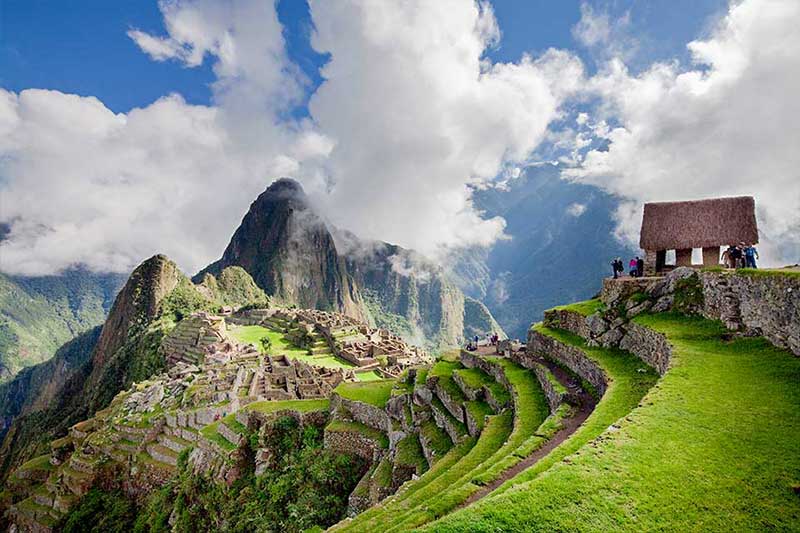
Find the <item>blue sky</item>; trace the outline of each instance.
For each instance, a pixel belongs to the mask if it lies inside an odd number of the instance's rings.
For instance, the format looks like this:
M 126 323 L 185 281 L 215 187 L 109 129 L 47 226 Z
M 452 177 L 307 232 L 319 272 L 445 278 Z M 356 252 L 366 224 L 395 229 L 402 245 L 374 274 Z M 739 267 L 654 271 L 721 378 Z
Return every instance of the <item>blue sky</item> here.
M 134 1 L 83 0 L 72 2 L 53 2 L 49 0 L 3 0 L 0 4 L 0 87 L 17 92 L 27 88 L 46 88 L 87 96 L 95 96 L 114 112 L 125 112 L 134 107 L 141 107 L 170 92 L 179 92 L 189 103 L 208 104 L 211 97 L 209 85 L 214 79 L 209 60 L 199 67 L 187 68 L 175 62 L 153 62 L 125 33 L 133 27 L 154 34 L 164 34 L 162 18 L 156 1 Z M 589 2 L 596 10 L 617 18 L 630 11 L 630 32 L 639 41 L 640 51 L 631 62 L 632 68 L 648 66 L 652 61 L 673 58 L 687 60 L 685 44 L 702 33 L 727 4 L 721 0 L 651 0 L 637 1 Z M 581 18 L 581 2 L 568 0 L 493 0 L 492 4 L 502 33 L 500 44 L 488 54 L 494 61 L 517 62 L 524 52 L 537 55 L 550 47 L 572 49 L 585 61 L 589 69 L 595 68 L 591 56 L 573 39 L 572 28 Z M 318 70 L 327 58 L 311 49 L 309 38 L 312 26 L 305 0 L 281 0 L 278 4 L 278 14 L 283 25 L 289 56 L 311 80 L 310 93 L 321 81 Z
M 800 3 L 796 0 L 491 0 L 492 14 L 471 0 L 312 0 L 313 14 L 304 0 L 175 0 L 87 1 L 0 0 L 0 222 L 11 229 L 0 245 L 0 270 L 43 275 L 77 264 L 123 272 L 151 254 L 164 251 L 190 272 L 217 258 L 253 198 L 278 176 L 298 179 L 330 222 L 366 238 L 396 243 L 442 261 L 451 248 L 491 245 L 503 236 L 504 220 L 485 216 L 471 203 L 474 187 L 500 187 L 528 167 L 558 161 L 561 179 L 597 187 L 617 198 L 615 235 L 630 246 L 637 243 L 643 203 L 739 195 L 756 196 L 765 262 L 794 261 L 800 248 L 799 109 L 800 79 Z

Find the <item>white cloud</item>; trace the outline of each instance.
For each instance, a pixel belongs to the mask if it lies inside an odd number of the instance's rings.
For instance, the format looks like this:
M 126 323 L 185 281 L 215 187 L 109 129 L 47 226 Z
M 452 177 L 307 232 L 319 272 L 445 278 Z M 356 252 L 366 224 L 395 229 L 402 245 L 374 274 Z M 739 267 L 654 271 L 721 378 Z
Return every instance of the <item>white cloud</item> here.
M 551 50 L 538 59 L 524 57 L 519 63 L 491 63 L 483 54 L 498 38 L 497 24 L 489 5 L 468 0 L 385 2 L 346 0 L 339 2 L 311 1 L 312 15 L 317 31 L 311 40 L 316 49 L 332 56 L 322 73 L 325 80 L 311 100 L 310 111 L 321 132 L 336 142 L 326 166 L 333 185 L 331 194 L 324 199 L 334 222 L 365 236 L 387 240 L 435 256 L 450 246 L 488 245 L 501 235 L 505 224 L 500 218 L 484 220 L 471 204 L 471 185 L 485 184 L 505 168 L 525 161 L 543 138 L 549 123 L 558 116 L 560 102 L 575 90 L 582 76 L 582 65 L 570 54 Z
M 491 243 L 504 231 L 502 219 L 484 220 L 471 204 L 471 186 L 485 184 L 502 170 L 524 163 L 541 139 L 563 100 L 576 89 L 582 75 L 581 63 L 565 52 L 550 51 L 537 59 L 526 57 L 517 63 L 492 64 L 483 55 L 501 36 L 489 4 L 463 0 L 381 3 L 356 1 L 313 3 L 314 46 L 333 55 L 323 72 L 326 80 L 311 102 L 312 120 L 297 122 L 285 119 L 308 87 L 303 76 L 287 57 L 274 2 L 258 0 L 164 0 L 159 3 L 166 33 L 157 36 L 132 27 L 127 35 L 155 61 L 174 61 L 190 68 L 211 60 L 215 77 L 212 106 L 191 106 L 174 94 L 143 108 L 115 115 L 96 99 L 41 90 L 0 91 L 0 173 L 3 177 L 0 220 L 11 222 L 11 234 L 0 247 L 0 270 L 44 275 L 81 262 L 94 269 L 125 271 L 150 253 L 165 252 L 191 272 L 216 258 L 251 201 L 274 179 L 286 174 L 301 181 L 334 221 L 364 236 L 391 241 L 435 255 L 444 248 Z
M 11 222 L 11 233 L 0 247 L 0 269 L 13 273 L 48 274 L 80 262 L 96 270 L 126 271 L 149 255 L 163 251 L 191 273 L 219 256 L 250 202 L 274 179 L 286 173 L 314 175 L 303 170 L 303 160 L 315 165 L 331 148 L 329 141 L 305 125 L 280 120 L 302 90 L 302 82 L 285 56 L 280 25 L 271 2 L 241 0 L 229 2 L 161 2 L 168 35 L 160 38 L 133 31 L 129 35 L 155 59 L 175 58 L 193 67 L 210 55 L 216 77 L 213 106 L 190 106 L 178 95 L 166 96 L 143 108 L 115 115 L 97 99 L 41 90 L 25 90 L 17 94 L 0 89 L 0 222 Z
M 575 217 L 579 217 L 585 212 L 587 207 L 585 204 L 577 203 L 571 203 L 566 209 L 566 213 L 571 216 Z
M 565 171 L 565 177 L 601 187 L 625 199 L 617 212 L 619 236 L 631 242 L 637 242 L 643 201 L 678 200 L 731 195 L 753 195 L 756 199 L 763 244 L 771 264 L 798 260 L 800 244 L 800 130 L 797 126 L 800 115 L 800 34 L 796 29 L 800 16 L 800 4 L 794 0 L 747 0 L 733 4 L 727 15 L 706 40 L 689 43 L 695 67 L 684 71 L 677 63 L 655 64 L 639 75 L 631 75 L 620 59 L 611 60 L 591 82 L 590 89 L 603 99 L 597 115 L 615 118 L 619 127 L 594 129 L 594 133 L 611 141 L 608 149 L 589 150 L 580 167 Z
M 587 48 L 598 58 L 606 58 L 610 55 L 619 57 L 630 58 L 636 53 L 639 43 L 630 33 L 630 11 L 626 11 L 621 17 L 614 18 L 606 11 L 598 11 L 589 4 L 584 2 L 580 6 L 581 16 L 579 21 L 572 29 L 573 36 L 580 44 Z

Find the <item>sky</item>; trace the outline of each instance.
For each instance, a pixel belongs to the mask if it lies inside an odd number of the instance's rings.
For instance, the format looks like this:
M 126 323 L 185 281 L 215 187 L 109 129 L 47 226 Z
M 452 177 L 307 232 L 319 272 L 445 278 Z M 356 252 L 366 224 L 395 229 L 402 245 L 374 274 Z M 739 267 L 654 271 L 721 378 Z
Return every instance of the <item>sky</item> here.
M 125 272 L 148 255 L 163 251 L 191 273 L 218 257 L 251 201 L 274 179 L 287 175 L 300 181 L 331 222 L 363 236 L 398 243 L 442 262 L 458 247 L 491 244 L 504 237 L 504 220 L 485 218 L 471 203 L 474 188 L 501 186 L 527 166 L 555 160 L 563 165 L 562 179 L 590 184 L 618 196 L 616 237 L 627 243 L 636 242 L 642 202 L 740 194 L 756 195 L 765 261 L 776 264 L 797 261 L 800 250 L 800 141 L 798 95 L 800 80 L 800 3 L 793 0 L 526 1 L 410 0 L 405 2 L 270 0 L 183 0 L 139 2 L 3 0 L 0 4 L 0 221 L 10 228 L 0 247 L 0 271 L 23 274 L 49 274 L 79 263 L 92 269 Z

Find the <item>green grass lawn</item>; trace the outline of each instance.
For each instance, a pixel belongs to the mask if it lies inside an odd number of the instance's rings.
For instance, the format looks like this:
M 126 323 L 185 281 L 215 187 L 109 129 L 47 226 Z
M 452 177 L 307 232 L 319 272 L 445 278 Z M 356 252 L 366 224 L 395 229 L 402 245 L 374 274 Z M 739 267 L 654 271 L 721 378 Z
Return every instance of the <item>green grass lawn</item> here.
M 584 316 L 588 316 L 593 314 L 598 311 L 602 310 L 605 306 L 599 298 L 598 298 L 577 302 L 571 304 L 555 307 L 554 310 L 564 310 L 576 312 Z
M 224 451 L 232 451 L 237 447 L 218 433 L 218 427 L 222 420 L 218 420 L 201 429 L 200 434 L 209 440 L 218 444 Z
M 375 371 L 370 371 L 366 372 L 356 372 L 356 377 L 358 380 L 363 382 L 384 380 L 384 378 Z
M 391 392 L 396 380 L 375 380 L 377 381 L 359 382 L 345 382 L 338 385 L 334 391 L 343 398 L 355 401 L 358 401 L 372 405 L 382 409 L 384 407 L 391 396 Z
M 302 413 L 320 410 L 328 411 L 330 401 L 327 399 L 313 399 L 311 400 L 295 400 L 273 401 L 263 401 L 250 403 L 243 409 L 255 411 L 266 414 L 284 410 L 294 410 Z
M 241 342 L 255 345 L 260 351 L 264 351 L 261 340 L 265 336 L 269 338 L 271 343 L 270 354 L 275 355 L 283 355 L 313 365 L 329 368 L 358 368 L 354 364 L 331 355 L 310 355 L 306 349 L 297 347 L 285 338 L 283 334 L 265 327 L 256 325 L 248 326 L 231 326 L 228 331 L 230 336 Z
M 752 531 L 800 529 L 800 499 L 793 488 L 800 484 L 800 359 L 755 337 L 724 341 L 722 325 L 704 319 L 670 314 L 638 316 L 634 321 L 666 334 L 674 348 L 673 367 L 630 413 L 608 429 L 611 410 L 623 414 L 635 399 L 635 390 L 618 371 L 609 372 L 617 377 L 584 427 L 562 445 L 570 451 L 569 461 L 560 461 L 564 453 L 548 455 L 560 460 L 541 462 L 516 478 L 517 485 L 429 525 L 433 531 Z M 598 425 L 598 414 L 605 418 L 603 435 L 588 447 L 585 428 Z M 603 362 L 608 369 L 610 357 Z

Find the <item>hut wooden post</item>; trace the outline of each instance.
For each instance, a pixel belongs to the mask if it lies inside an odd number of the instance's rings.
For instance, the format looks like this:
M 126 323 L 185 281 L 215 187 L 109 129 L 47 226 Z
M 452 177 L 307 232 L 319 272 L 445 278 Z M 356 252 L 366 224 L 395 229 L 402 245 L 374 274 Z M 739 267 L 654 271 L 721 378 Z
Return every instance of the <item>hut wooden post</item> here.
M 717 247 L 703 247 L 703 266 L 706 267 L 716 266 L 719 264 L 720 256 L 720 247 L 716 246 Z
M 644 260 L 644 276 L 652 276 L 656 274 L 659 269 L 657 262 L 657 252 L 652 250 L 646 250 Z
M 692 248 L 686 249 L 680 249 L 676 250 L 676 261 L 675 263 L 677 267 L 684 266 L 692 267 Z

